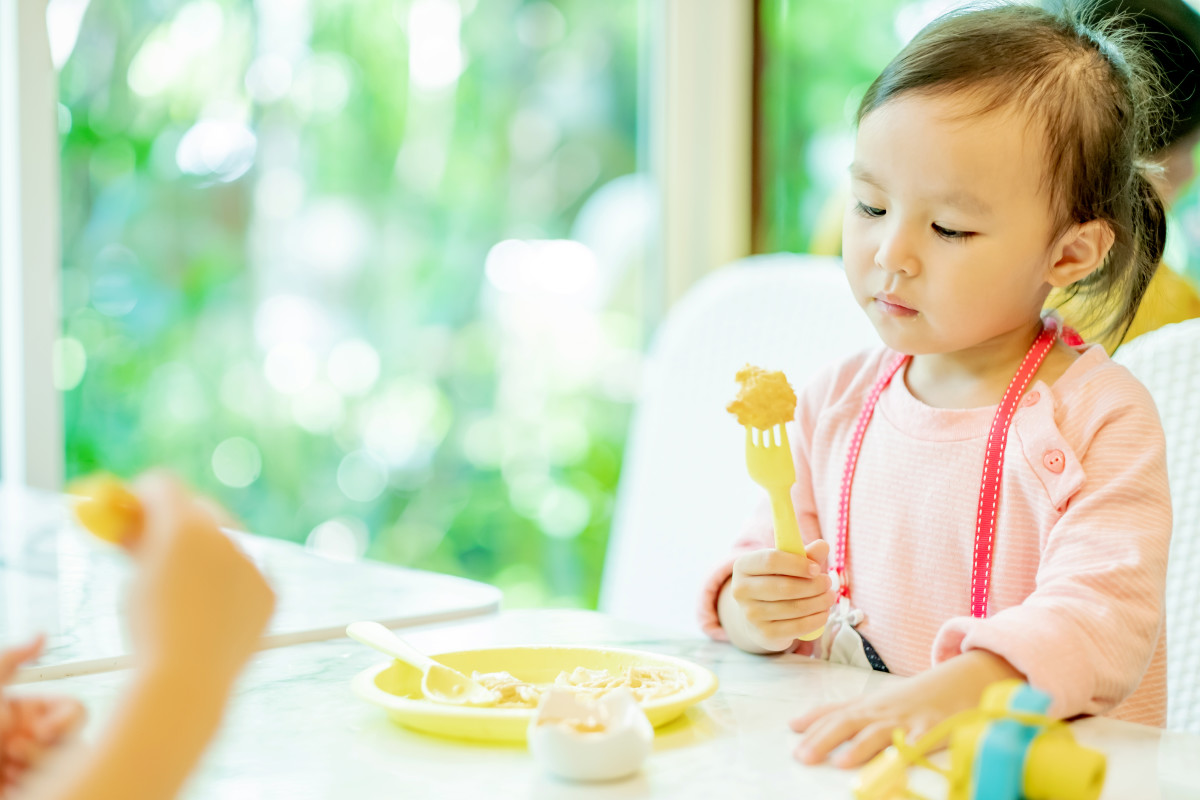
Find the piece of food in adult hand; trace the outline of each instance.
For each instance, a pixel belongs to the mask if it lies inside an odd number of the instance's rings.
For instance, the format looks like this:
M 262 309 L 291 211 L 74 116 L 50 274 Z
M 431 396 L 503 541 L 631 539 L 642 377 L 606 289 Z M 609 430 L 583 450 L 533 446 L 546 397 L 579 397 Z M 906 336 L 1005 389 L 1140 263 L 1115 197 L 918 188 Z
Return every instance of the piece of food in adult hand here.
M 133 547 L 140 535 L 143 522 L 143 512 L 140 502 L 114 475 L 99 473 L 73 481 L 68 488 L 68 493 L 74 496 L 74 513 L 82 526 L 101 539 L 125 547 Z

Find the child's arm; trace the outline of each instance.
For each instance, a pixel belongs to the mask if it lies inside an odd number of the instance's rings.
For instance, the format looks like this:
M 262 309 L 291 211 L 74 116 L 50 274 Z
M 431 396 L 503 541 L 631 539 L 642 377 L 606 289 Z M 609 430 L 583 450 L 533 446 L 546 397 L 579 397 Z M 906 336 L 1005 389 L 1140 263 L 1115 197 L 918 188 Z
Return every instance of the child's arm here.
M 72 777 L 62 788 L 47 795 L 45 800 L 161 800 L 175 797 L 218 727 L 229 690 L 228 685 L 205 674 L 201 664 L 158 668 L 139 673 L 111 723 L 101 732 L 95 745 L 73 771 Z
M 274 606 L 272 591 L 247 557 L 220 531 L 211 513 L 170 478 L 155 474 L 139 480 L 136 491 L 145 511 L 145 528 L 136 550 L 142 571 L 129 603 L 137 662 L 133 685 L 108 727 L 100 733 L 95 747 L 64 782 L 39 796 L 45 800 L 162 800 L 175 796 L 218 727 L 234 680 L 253 650 Z
M 850 745 L 832 762 L 837 766 L 847 768 L 860 766 L 891 744 L 893 732 L 897 727 L 906 730 L 909 739 L 915 739 L 941 721 L 959 712 L 978 706 L 985 688 L 995 681 L 1025 677 L 1001 657 L 983 650 L 973 650 L 941 663 L 925 672 L 878 692 L 852 701 L 825 705 L 813 709 L 791 722 L 792 729 L 806 735 L 795 751 L 796 759 L 808 764 L 815 764 L 824 760 L 834 748 L 847 741 Z
M 955 617 L 944 623 L 933 644 L 934 663 L 977 648 L 999 654 L 1026 676 L 1027 681 L 1053 698 L 1049 714 L 1060 717 L 1107 713 L 1125 701 L 1142 683 L 1163 633 L 1163 604 L 1172 522 L 1164 436 L 1148 392 L 1130 379 L 1124 384 L 1095 387 L 1104 396 L 1099 408 L 1073 410 L 1074 418 L 1091 429 L 1077 453 L 1082 482 L 1048 532 L 1041 550 L 1036 576 L 1036 589 L 1019 604 L 995 612 L 985 619 Z M 1165 713 L 1165 677 L 1158 664 L 1154 677 L 1158 692 L 1149 683 L 1141 718 L 1151 722 L 1158 712 Z

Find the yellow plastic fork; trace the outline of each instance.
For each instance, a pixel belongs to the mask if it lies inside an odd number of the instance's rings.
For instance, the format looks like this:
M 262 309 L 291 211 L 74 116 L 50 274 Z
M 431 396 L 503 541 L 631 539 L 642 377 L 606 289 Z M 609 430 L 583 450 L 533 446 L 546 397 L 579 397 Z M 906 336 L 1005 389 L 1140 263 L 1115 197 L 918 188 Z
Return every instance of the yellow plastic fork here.
M 746 425 L 746 461 L 750 477 L 768 492 L 774 521 L 775 547 L 780 550 L 807 558 L 789 491 L 796 480 L 793 458 L 785 426 L 778 424 L 767 430 L 758 430 Z M 824 626 L 800 639 L 810 641 L 819 638 L 824 630 Z M 755 429 L 759 434 L 755 442 Z

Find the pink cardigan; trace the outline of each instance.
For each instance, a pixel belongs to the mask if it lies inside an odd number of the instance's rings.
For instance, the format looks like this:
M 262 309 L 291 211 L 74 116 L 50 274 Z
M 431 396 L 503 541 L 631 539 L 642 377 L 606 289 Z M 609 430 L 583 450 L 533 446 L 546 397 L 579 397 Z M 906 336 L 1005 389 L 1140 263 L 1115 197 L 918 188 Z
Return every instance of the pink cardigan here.
M 1039 380 L 1024 394 L 1008 437 L 999 502 L 988 618 L 972 619 L 970 609 L 973 536 L 984 448 L 994 408 L 940 409 L 923 404 L 909 393 L 901 371 L 882 394 L 863 442 L 852 493 L 847 568 L 853 602 L 867 617 L 859 628 L 894 674 L 913 675 L 968 649 L 984 649 L 1002 656 L 1055 699 L 1050 712 L 1061 717 L 1098 713 L 1161 727 L 1166 717 L 1166 651 L 1163 600 L 1172 519 L 1166 471 L 1164 435 L 1150 394 L 1126 369 L 1110 361 L 1101 346 L 1088 346 L 1051 388 Z M 820 375 L 803 391 L 790 432 L 798 477 L 792 495 L 805 542 L 828 536 L 835 546 L 838 497 L 848 443 L 865 396 L 895 353 L 881 349 L 861 354 Z M 744 527 L 729 558 L 709 578 L 700 601 L 701 625 L 715 639 L 726 639 L 716 615 L 716 599 L 740 553 L 773 546 L 772 518 L 765 502 Z M 811 644 L 796 643 L 797 652 L 811 651 Z

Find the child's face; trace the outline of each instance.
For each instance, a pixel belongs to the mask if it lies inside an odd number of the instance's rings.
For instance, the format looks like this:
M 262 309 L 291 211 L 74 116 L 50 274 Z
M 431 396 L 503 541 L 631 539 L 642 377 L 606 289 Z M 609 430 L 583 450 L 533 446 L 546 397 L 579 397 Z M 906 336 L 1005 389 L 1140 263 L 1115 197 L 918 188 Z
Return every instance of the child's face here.
M 1053 216 L 1049 194 L 1043 187 L 1045 168 L 1042 142 L 1019 110 L 1002 109 L 978 116 L 956 96 L 902 95 L 869 113 L 860 123 L 851 173 L 851 202 L 845 217 L 843 249 L 846 272 L 855 295 L 887 346 L 908 354 L 951 353 L 1003 339 L 1007 335 L 1025 336 L 1037 319 L 1048 291 Z

